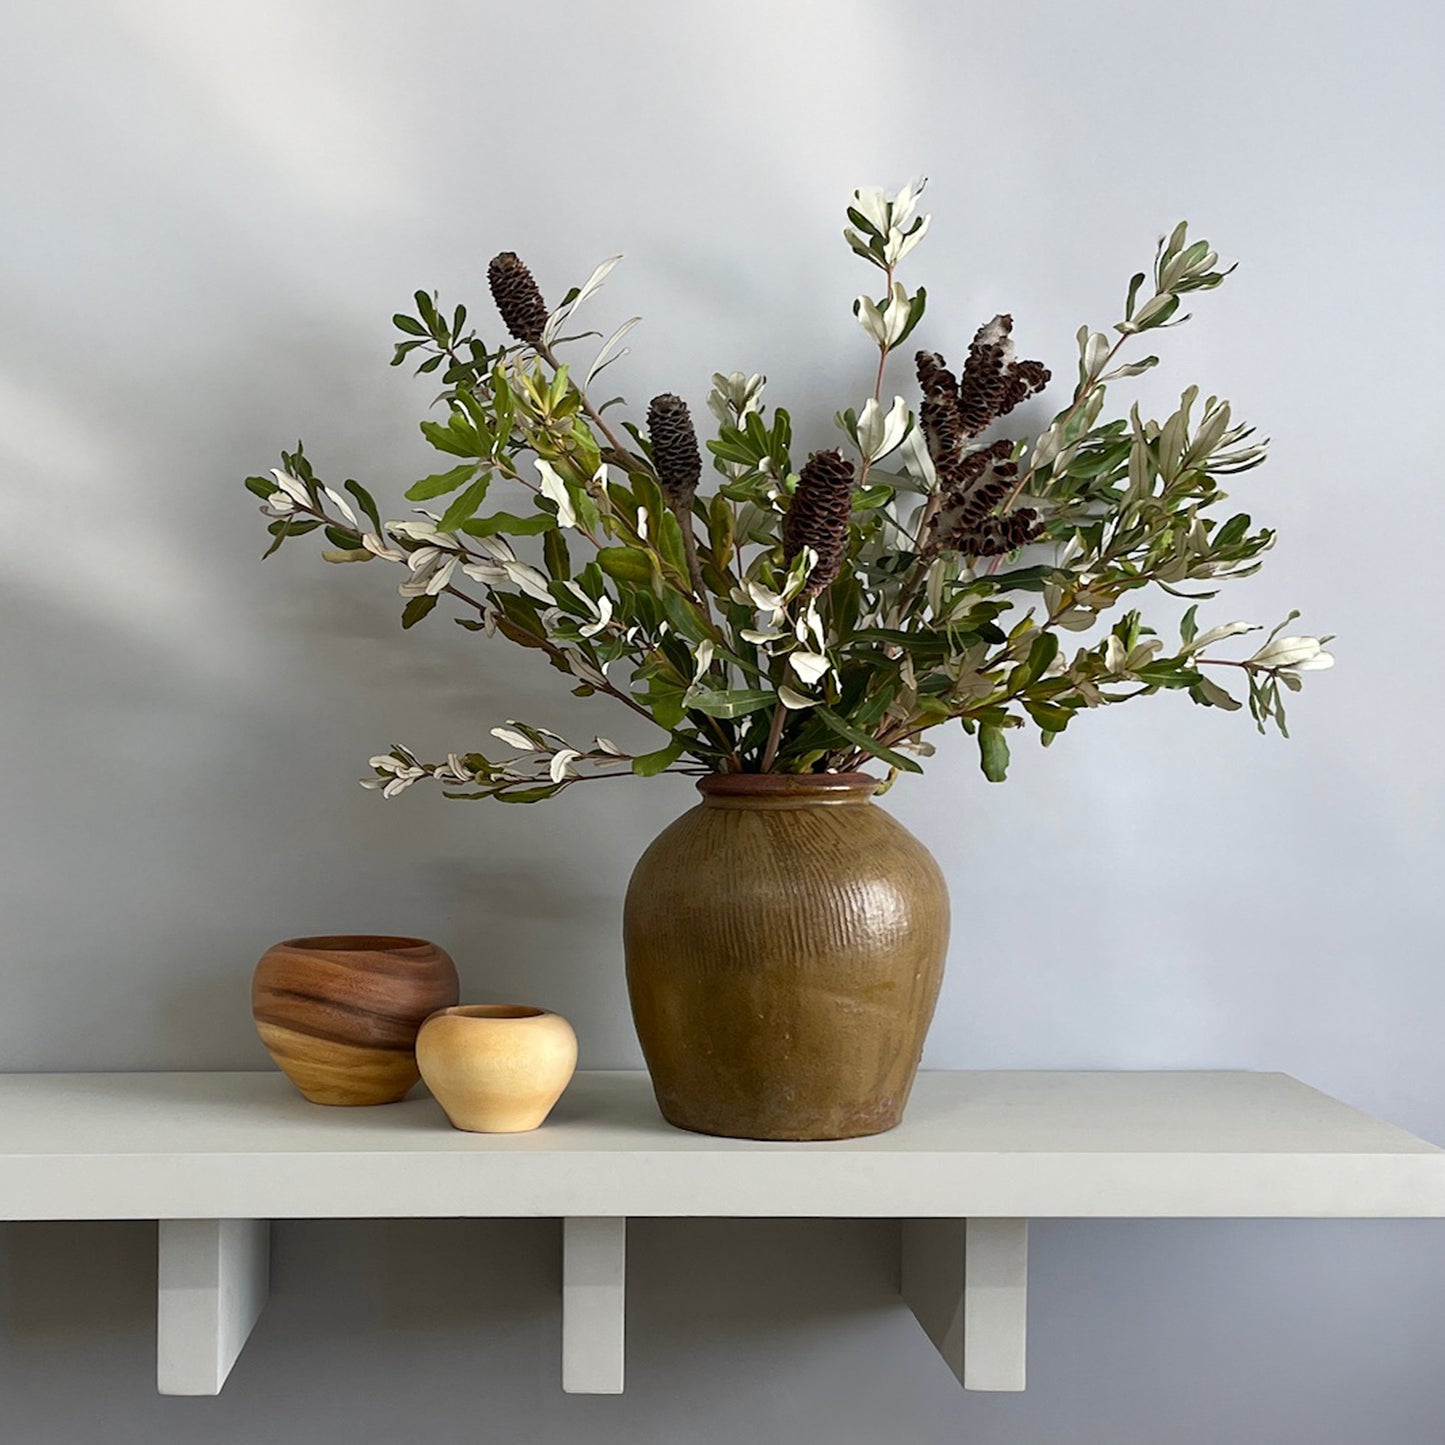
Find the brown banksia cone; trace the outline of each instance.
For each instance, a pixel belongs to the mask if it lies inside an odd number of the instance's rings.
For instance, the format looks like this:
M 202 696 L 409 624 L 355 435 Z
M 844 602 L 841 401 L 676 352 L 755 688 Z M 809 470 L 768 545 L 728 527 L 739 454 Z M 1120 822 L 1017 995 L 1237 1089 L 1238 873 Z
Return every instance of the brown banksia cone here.
M 1007 499 L 1014 489 L 1018 474 L 1017 464 L 1012 461 L 1012 445 L 1004 438 L 992 446 L 975 453 L 968 458 L 971 479 L 965 487 L 950 489 L 949 500 L 958 506 L 956 524 L 966 530 L 981 526 L 994 510 Z
M 1042 519 L 1033 508 L 1020 508 L 1003 516 L 990 516 L 973 526 L 961 522 L 947 538 L 947 546 L 972 558 L 1001 556 L 1037 540 L 1044 530 Z
M 1021 508 L 1004 516 L 988 518 L 983 525 L 962 539 L 958 550 L 974 557 L 1000 556 L 1013 551 L 1035 540 L 1043 533 L 1043 523 L 1037 512 L 1030 508 Z
M 502 252 L 491 259 L 488 270 L 489 284 L 494 301 L 505 325 L 514 338 L 535 346 L 540 344 L 548 313 L 543 297 L 528 267 L 512 252 Z
M 923 397 L 920 413 L 920 421 L 931 456 L 940 475 L 946 477 L 957 467 L 962 458 L 965 436 L 959 406 L 958 382 L 939 354 L 921 351 L 915 357 L 917 374 Z
M 1003 403 L 1009 388 L 1009 370 L 1013 359 L 1011 338 L 1012 317 L 1000 314 L 978 330 L 970 347 L 960 382 L 960 407 L 963 426 L 969 435 L 976 435 L 1002 414 Z
M 1016 361 L 1011 335 L 1013 318 L 1002 313 L 980 328 L 974 338 L 959 381 L 959 403 L 961 422 L 967 435 L 975 436 L 1046 385 L 1051 376 L 1049 370 L 1038 361 Z
M 840 573 L 846 550 L 848 527 L 851 514 L 854 465 L 837 450 L 815 452 L 803 466 L 783 525 L 784 557 L 789 563 L 809 547 L 818 558 L 808 577 L 804 596 L 814 596 L 826 588 Z
M 972 451 L 963 458 L 957 468 L 946 480 L 946 489 L 953 501 L 972 496 L 985 481 L 1004 475 L 1012 477 L 1017 475 L 1017 467 L 1012 462 L 1013 443 L 1004 437 L 989 445 Z
M 1044 527 L 1036 510 L 1027 507 L 1000 514 L 995 511 L 1015 496 L 1020 468 L 1013 458 L 1013 443 L 1002 438 L 990 446 L 977 449 L 965 456 L 953 475 L 943 480 L 944 504 L 931 523 L 927 556 L 946 548 L 974 558 L 1002 555 L 1037 539 Z
M 702 464 L 696 435 L 687 405 L 679 396 L 663 394 L 653 398 L 648 407 L 647 421 L 655 468 L 663 491 L 674 507 L 684 509 L 690 505 L 700 480 Z
M 945 360 L 939 353 L 919 350 L 915 356 L 916 371 L 920 386 L 925 395 L 931 397 L 958 397 L 958 380 L 947 367 Z
M 1015 364 L 1004 400 L 1002 415 L 1011 411 L 1024 400 L 1043 390 L 1051 378 L 1051 371 L 1039 361 L 1026 360 Z

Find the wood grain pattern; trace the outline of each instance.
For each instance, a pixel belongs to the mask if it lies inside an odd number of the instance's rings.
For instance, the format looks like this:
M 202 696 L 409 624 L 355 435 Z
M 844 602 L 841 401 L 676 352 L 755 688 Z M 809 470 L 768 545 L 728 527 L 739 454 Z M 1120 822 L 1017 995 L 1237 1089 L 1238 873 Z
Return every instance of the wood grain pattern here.
M 877 782 L 857 774 L 826 776 L 720 775 L 701 780 L 704 801 L 666 829 L 640 859 L 628 890 L 623 923 L 628 980 L 635 1022 L 661 1110 L 670 1122 L 699 1133 L 762 1139 L 829 1139 L 880 1133 L 899 1123 L 915 1076 L 942 977 L 949 922 L 947 886 L 929 851 L 870 799 Z
M 276 1063 L 310 1101 L 330 1105 L 371 1105 L 400 1101 L 420 1079 L 414 1047 L 420 1024 L 434 1011 L 457 1003 L 460 985 L 452 959 L 437 945 L 420 939 L 365 935 L 300 938 L 276 944 L 260 959 L 253 979 L 252 1002 L 257 1029 Z

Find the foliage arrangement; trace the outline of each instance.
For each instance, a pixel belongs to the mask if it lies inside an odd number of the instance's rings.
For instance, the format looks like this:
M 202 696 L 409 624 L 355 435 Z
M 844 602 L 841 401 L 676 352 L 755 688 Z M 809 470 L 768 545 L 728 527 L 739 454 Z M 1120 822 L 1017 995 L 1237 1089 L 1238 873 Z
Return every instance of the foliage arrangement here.
M 1220 582 L 1254 572 L 1275 537 L 1242 512 L 1226 512 L 1223 479 L 1261 463 L 1266 444 L 1233 420 L 1229 404 L 1189 386 L 1165 421 L 1103 416 L 1108 388 L 1155 367 L 1158 357 L 1120 358 L 1134 337 L 1181 323 L 1184 298 L 1219 286 L 1229 273 L 1206 240 L 1190 240 L 1184 222 L 1159 243 L 1151 272 L 1133 275 L 1114 334 L 1080 328 L 1077 376 L 1068 401 L 1037 437 L 1001 436 L 996 425 L 1051 380 L 1044 365 L 1015 356 L 1012 318 L 1001 314 L 977 329 L 956 372 L 934 351 L 915 354 L 919 403 L 886 392 L 890 362 L 924 317 L 926 293 L 899 280 L 899 266 L 929 230 L 916 183 L 891 196 L 876 188 L 855 191 L 844 238 L 878 280 L 853 309 L 878 358 L 872 395 L 837 415 L 843 444 L 796 461 L 789 412 L 764 403 L 762 375 L 715 374 L 707 401 L 717 432 L 706 444 L 717 480 L 703 491 L 703 458 L 687 403 L 671 393 L 651 399 L 644 426 L 608 419 L 621 398 L 595 402 L 597 378 L 621 356 L 635 317 L 606 339 L 580 376 L 558 353 L 600 333 L 563 334 L 620 258 L 610 258 L 551 310 L 527 267 L 511 252 L 489 263 L 490 292 L 510 339 L 491 345 L 426 291 L 394 323 L 402 335 L 392 360 L 440 380 L 442 412 L 420 428 L 448 465 L 408 488 L 414 518 L 385 522 L 365 487 L 323 483 L 299 444 L 269 476 L 246 479 L 270 524 L 271 548 L 320 529 L 329 563 L 387 562 L 404 568 L 402 627 L 416 626 L 446 599 L 460 626 L 531 648 L 565 676 L 577 696 L 602 695 L 657 725 L 659 746 L 633 755 L 602 736 L 578 746 L 545 727 L 510 721 L 491 732 L 514 756 L 466 752 L 429 764 L 401 746 L 373 759 L 369 785 L 392 797 L 423 777 L 441 781 L 450 796 L 532 803 L 586 780 L 622 774 L 851 771 L 876 759 L 893 771 L 919 772 L 931 729 L 956 721 L 977 739 L 984 775 L 1001 781 L 1009 763 L 1008 733 L 1032 724 L 1048 745 L 1082 712 L 1164 691 L 1179 690 L 1204 707 L 1242 708 L 1222 679 L 1236 677 L 1257 726 L 1285 728 L 1284 694 L 1333 661 L 1321 638 L 1284 634 L 1293 613 L 1248 657 L 1219 656 L 1217 645 L 1257 627 L 1240 621 L 1200 629 L 1195 611 Z M 1148 587 L 1191 599 L 1176 645 L 1167 646 L 1129 602 Z

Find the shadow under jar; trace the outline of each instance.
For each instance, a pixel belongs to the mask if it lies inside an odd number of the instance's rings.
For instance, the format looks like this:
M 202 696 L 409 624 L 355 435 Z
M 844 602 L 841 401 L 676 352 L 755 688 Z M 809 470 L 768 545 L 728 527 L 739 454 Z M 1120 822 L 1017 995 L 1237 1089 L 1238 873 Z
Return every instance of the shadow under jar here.
M 872 799 L 878 783 L 867 775 L 717 774 L 698 781 L 703 801 L 664 830 L 638 861 L 624 909 L 624 938 L 632 1012 L 660 1110 L 676 1126 L 712 1135 L 779 1140 L 837 1139 L 880 1133 L 902 1120 L 941 983 L 950 922 L 946 882 L 930 852 Z
M 367 935 L 302 937 L 275 944 L 262 956 L 253 977 L 252 1002 L 256 1028 L 274 1060 L 306 1098 L 317 1104 L 352 1106 L 375 1105 L 401 1101 L 420 1079 L 414 1048 L 419 1027 L 432 1012 L 457 1003 L 460 982 L 451 957 L 435 944 L 419 938 Z

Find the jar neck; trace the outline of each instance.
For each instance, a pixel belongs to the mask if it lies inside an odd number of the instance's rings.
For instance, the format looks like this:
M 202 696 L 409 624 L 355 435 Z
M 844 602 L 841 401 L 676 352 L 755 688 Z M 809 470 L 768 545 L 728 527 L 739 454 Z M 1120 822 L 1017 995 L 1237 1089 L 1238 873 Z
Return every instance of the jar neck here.
M 869 804 L 879 785 L 879 780 L 863 773 L 802 774 L 754 773 L 715 773 L 699 779 L 697 785 L 706 806 L 727 808 L 778 809 L 824 806 L 854 806 Z

